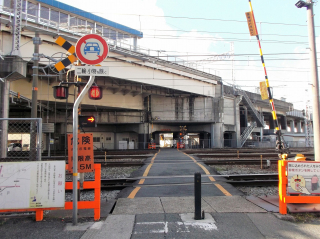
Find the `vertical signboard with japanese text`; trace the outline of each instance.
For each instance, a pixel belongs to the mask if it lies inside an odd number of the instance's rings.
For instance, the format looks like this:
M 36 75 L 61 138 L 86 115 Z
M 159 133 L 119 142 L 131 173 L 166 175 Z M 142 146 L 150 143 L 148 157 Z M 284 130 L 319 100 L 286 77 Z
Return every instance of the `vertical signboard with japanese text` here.
M 255 25 L 254 19 L 253 17 L 253 13 L 251 12 L 247 12 L 245 13 L 246 15 L 247 21 L 250 34 L 250 36 L 255 36 L 257 35 L 257 31 Z
M 261 99 L 264 100 L 269 99 L 269 97 L 266 84 L 265 81 L 261 81 L 263 82 L 260 82 L 260 87 Z
M 81 173 L 93 172 L 94 170 L 94 164 L 93 143 L 93 136 L 90 132 L 85 134 L 78 134 L 78 172 Z M 74 141 L 73 136 L 72 134 L 68 134 L 68 157 L 69 171 L 73 173 L 73 145 Z

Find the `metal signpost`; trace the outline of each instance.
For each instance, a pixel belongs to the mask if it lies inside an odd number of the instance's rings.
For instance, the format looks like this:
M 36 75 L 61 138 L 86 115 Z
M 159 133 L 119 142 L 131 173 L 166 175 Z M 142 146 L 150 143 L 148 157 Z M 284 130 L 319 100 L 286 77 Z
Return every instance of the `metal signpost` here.
M 90 65 L 95 65 L 101 63 L 106 57 L 109 51 L 108 46 L 105 40 L 100 36 L 93 34 L 89 34 L 79 39 L 76 45 L 76 54 L 78 59 L 83 63 Z M 84 96 L 92 85 L 94 81 L 96 74 L 90 74 L 90 78 L 88 82 L 85 86 L 76 100 L 74 104 L 73 111 L 73 160 L 73 221 L 73 225 L 77 225 L 77 217 L 78 209 L 77 205 L 78 201 L 78 194 L 77 186 L 78 174 L 78 146 L 77 142 L 78 138 L 78 107 Z

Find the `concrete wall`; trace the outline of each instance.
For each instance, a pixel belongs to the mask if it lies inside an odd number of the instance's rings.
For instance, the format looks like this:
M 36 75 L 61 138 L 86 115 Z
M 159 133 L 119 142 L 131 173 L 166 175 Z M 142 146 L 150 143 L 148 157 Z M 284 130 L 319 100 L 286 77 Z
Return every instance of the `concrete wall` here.
M 157 121 L 157 119 L 162 121 L 175 120 L 175 98 L 173 97 L 168 97 L 153 95 L 151 98 L 151 108 L 152 112 L 151 113 L 151 117 Z
M 234 105 L 234 100 L 233 98 L 225 97 L 224 100 L 224 124 L 233 125 L 235 125 Z

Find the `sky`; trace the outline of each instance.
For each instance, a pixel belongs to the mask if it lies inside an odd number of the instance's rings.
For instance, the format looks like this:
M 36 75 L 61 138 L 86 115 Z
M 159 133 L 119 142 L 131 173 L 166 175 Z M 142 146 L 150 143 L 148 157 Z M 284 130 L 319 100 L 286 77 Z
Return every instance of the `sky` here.
M 86 0 L 60 0 L 60 1 L 105 18 L 143 32 L 144 37 L 138 40 L 139 46 L 156 51 L 162 50 L 160 54 L 172 56 L 179 60 L 185 60 L 201 69 L 221 77 L 225 84 L 234 84 L 242 89 L 257 93 L 259 82 L 266 80 L 260 57 L 259 48 L 256 37 L 250 37 L 245 13 L 250 11 L 248 0 L 230 0 L 226 1 L 216 0 L 104 0 L 94 0 L 92 5 Z M 296 109 L 304 109 L 307 103 L 312 105 L 310 64 L 307 13 L 306 8 L 299 9 L 295 6 L 296 0 L 252 0 L 252 4 L 260 39 L 270 86 L 273 90 L 273 98 L 278 99 L 284 97 L 289 102 L 293 103 Z M 317 49 L 320 53 L 320 39 L 319 35 L 320 25 L 320 3 L 314 3 L 314 14 Z

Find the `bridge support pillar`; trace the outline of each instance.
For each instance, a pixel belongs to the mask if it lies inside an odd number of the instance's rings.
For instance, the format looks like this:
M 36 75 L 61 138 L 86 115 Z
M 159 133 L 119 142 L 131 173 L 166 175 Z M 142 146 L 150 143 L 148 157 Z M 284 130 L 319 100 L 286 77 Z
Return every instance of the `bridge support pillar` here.
M 211 124 L 211 142 L 212 148 L 223 148 L 223 123 L 213 123 L 215 124 Z
M 215 147 L 214 134 L 214 124 L 211 124 L 210 127 L 210 131 L 211 135 L 210 142 L 211 143 L 210 148 L 214 148 Z
M 295 123 L 293 119 L 292 121 L 291 119 L 290 124 L 291 133 L 294 133 L 295 131 Z
M 150 143 L 149 130 L 149 123 L 141 123 L 139 126 L 138 143 L 138 149 L 148 149 L 148 143 Z

